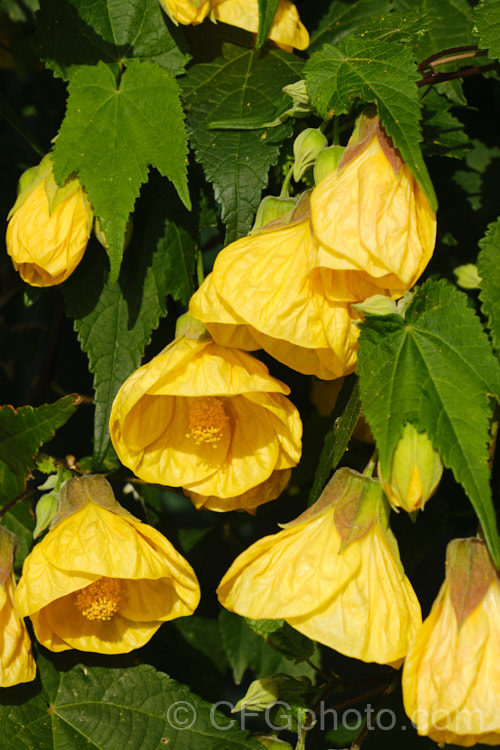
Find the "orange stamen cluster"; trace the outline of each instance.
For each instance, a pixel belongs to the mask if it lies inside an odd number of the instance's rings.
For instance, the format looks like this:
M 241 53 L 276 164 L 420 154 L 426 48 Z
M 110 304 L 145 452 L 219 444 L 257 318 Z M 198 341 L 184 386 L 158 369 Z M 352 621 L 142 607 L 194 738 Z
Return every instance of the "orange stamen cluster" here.
M 211 444 L 215 448 L 222 438 L 224 434 L 229 418 L 225 412 L 223 399 L 216 397 L 189 398 L 189 430 L 186 434 L 186 437 L 192 437 L 197 445 L 204 443 Z
M 117 611 L 122 595 L 122 584 L 119 579 L 103 577 L 79 591 L 76 597 L 75 605 L 84 617 L 92 621 L 97 620 L 102 622 L 111 620 L 114 615 Z

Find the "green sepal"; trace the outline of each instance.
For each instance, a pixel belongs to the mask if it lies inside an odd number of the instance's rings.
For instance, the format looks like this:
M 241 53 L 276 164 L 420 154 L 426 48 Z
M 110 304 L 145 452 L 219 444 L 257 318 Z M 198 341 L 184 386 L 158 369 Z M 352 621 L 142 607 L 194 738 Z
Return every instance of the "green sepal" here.
M 50 525 L 51 529 L 65 519 L 85 506 L 88 502 L 92 502 L 116 514 L 136 519 L 135 517 L 120 505 L 115 497 L 111 486 L 104 476 L 97 474 L 72 478 L 64 483 L 60 490 L 57 505 L 57 512 Z
M 2 526 L 0 526 L 0 585 L 4 586 L 6 581 L 11 574 L 14 559 L 18 543 L 17 536 Z

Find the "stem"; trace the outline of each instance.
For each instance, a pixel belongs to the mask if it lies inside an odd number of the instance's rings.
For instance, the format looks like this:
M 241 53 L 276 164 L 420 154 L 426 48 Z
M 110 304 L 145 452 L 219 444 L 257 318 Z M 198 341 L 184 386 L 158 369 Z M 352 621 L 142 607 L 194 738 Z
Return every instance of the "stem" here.
M 280 197 L 289 197 L 289 192 L 290 184 L 293 173 L 293 165 L 292 165 L 289 170 L 284 180 L 280 194 Z
M 10 501 L 4 506 L 0 510 L 0 518 L 4 516 L 8 511 L 18 503 L 34 494 L 35 489 L 28 489 L 23 492 Z
M 350 750 L 359 750 L 370 730 L 367 720 L 353 741 Z M 387 697 L 393 692 L 397 684 L 394 681 L 387 686 L 376 705 L 375 710 L 375 719 L 377 716 L 383 706 Z
M 467 52 L 437 59 L 437 60 L 429 63 L 429 66 L 434 67 L 459 60 L 482 56 L 487 54 L 487 50 L 479 50 L 475 52 Z
M 332 676 L 313 663 L 311 659 L 307 658 L 303 660 L 314 670 L 319 675 L 324 679 L 330 681 Z M 335 678 L 337 677 L 335 674 Z
M 491 65 L 477 66 L 450 73 L 440 73 L 434 70 L 431 70 L 426 73 L 423 78 L 417 81 L 417 86 L 420 87 L 426 85 L 431 86 L 450 80 L 462 78 L 494 70 L 498 70 L 500 67 L 498 63 L 492 63 Z
M 464 45 L 445 49 L 435 53 L 424 60 L 418 65 L 418 69 L 421 73 L 433 62 L 442 58 L 442 57 L 465 52 L 470 52 L 486 54 L 486 51 L 478 50 L 477 45 Z
M 332 145 L 336 146 L 340 145 L 339 130 L 339 118 L 338 116 L 334 116 L 333 121 L 333 138 Z
M 378 451 L 375 449 L 370 459 L 363 472 L 363 476 L 372 477 L 375 467 L 378 456 Z

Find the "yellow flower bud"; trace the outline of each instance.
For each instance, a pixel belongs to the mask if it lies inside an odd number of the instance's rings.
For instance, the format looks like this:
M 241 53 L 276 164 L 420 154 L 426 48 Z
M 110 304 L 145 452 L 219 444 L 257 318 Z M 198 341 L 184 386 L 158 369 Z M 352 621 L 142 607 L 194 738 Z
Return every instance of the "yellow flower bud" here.
M 77 266 L 84 254 L 92 226 L 93 212 L 77 177 L 69 178 L 60 189 L 53 178 L 51 155 L 46 155 L 36 170 L 29 170 L 28 179 L 21 179 L 21 191 L 10 213 L 6 237 L 7 249 L 14 266 L 24 281 L 33 286 L 45 287 L 61 283 L 67 279 Z
M 427 199 L 407 165 L 402 160 L 385 133 L 377 116 L 365 113 L 361 117 L 336 170 L 327 175 L 314 189 L 311 196 L 311 217 L 314 234 L 318 242 L 318 250 L 312 266 L 323 268 L 364 270 L 379 287 L 390 290 L 395 297 L 400 296 L 415 283 L 425 268 L 433 252 L 436 232 L 436 219 Z
M 396 509 L 400 507 L 409 512 L 420 509 L 424 510 L 424 505 L 436 490 L 442 475 L 443 467 L 439 455 L 434 449 L 426 433 L 418 431 L 411 423 L 407 423 L 404 428 L 403 433 L 394 452 L 389 475 L 384 478 L 379 461 L 378 468 L 378 474 L 383 488 L 392 506 Z
M 500 589 L 498 575 L 491 562 L 485 544 L 477 538 L 453 540 L 448 546 L 446 578 L 430 613 L 410 646 L 403 669 L 402 685 L 405 710 L 421 735 L 428 736 L 436 742 L 468 747 L 477 744 L 500 745 Z
M 149 363 L 140 368 L 123 384 L 113 404 L 110 421 L 110 435 L 120 460 L 146 482 L 182 487 L 196 506 L 218 511 L 240 509 L 252 511 L 256 507 L 277 497 L 288 481 L 291 468 L 300 460 L 302 426 L 298 412 L 286 397 L 290 388 L 270 375 L 266 367 L 247 353 L 218 345 L 205 336 L 201 339 L 179 337 Z
M 421 624 L 420 606 L 410 583 L 402 570 L 396 541 L 388 525 L 389 510 L 378 482 L 348 469 L 340 469 L 332 478 L 317 503 L 279 532 L 256 542 L 236 559 L 220 583 L 218 593 L 221 604 L 229 610 L 253 619 L 284 619 L 301 633 L 346 655 L 369 662 L 395 663 L 405 656 L 409 643 Z
M 24 623 L 17 610 L 14 599 L 15 585 L 12 567 L 17 538 L 5 528 L 0 526 L 0 687 L 7 687 L 34 680 L 36 675 L 36 665 L 32 655 L 30 638 Z
M 58 499 L 58 512 L 53 521 L 51 530 L 26 558 L 16 594 L 18 609 L 23 616 L 30 616 L 36 636 L 42 645 L 53 651 L 76 649 L 107 654 L 126 653 L 145 644 L 165 621 L 192 614 L 196 608 L 200 597 L 199 585 L 192 568 L 161 533 L 137 519 L 120 506 L 115 499 L 109 483 L 100 475 L 70 479 L 61 489 Z

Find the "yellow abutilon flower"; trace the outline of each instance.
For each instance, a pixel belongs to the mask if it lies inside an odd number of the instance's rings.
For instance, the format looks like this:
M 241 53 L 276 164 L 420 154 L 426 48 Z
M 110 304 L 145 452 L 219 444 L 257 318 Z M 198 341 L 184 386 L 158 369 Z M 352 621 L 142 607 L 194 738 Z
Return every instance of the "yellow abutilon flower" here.
M 279 361 L 304 374 L 313 374 L 322 379 L 333 379 L 353 371 L 356 363 L 357 340 L 359 332 L 353 321 L 361 318 L 351 307 L 350 302 L 371 296 L 376 288 L 362 272 L 351 274 L 310 271 L 309 266 L 315 243 L 307 216 L 301 220 L 264 229 L 260 232 L 240 239 L 221 250 L 216 259 L 212 272 L 191 299 L 189 312 L 203 322 L 218 343 L 250 350 L 262 348 Z
M 110 418 L 111 439 L 121 461 L 139 477 L 149 482 L 182 487 L 196 506 L 221 511 L 236 509 L 250 510 L 278 496 L 289 478 L 290 470 L 300 459 L 302 427 L 298 411 L 286 397 L 290 390 L 285 384 L 272 377 L 264 365 L 245 352 L 220 346 L 205 336 L 201 340 L 180 336 L 150 362 L 140 368 L 125 381 L 115 399 Z
M 30 638 L 23 620 L 17 610 L 14 598 L 15 585 L 12 569 L 15 548 L 17 540 L 8 530 L 0 526 L 0 687 L 7 687 L 34 680 L 36 675 L 36 665 L 32 654 Z
M 395 297 L 400 296 L 414 284 L 425 269 L 434 249 L 436 230 L 436 217 L 426 197 L 409 168 L 401 159 L 382 127 L 377 115 L 365 112 L 361 117 L 336 170 L 329 173 L 314 189 L 311 196 L 311 218 L 314 235 L 318 242 L 317 253 L 313 266 L 339 270 L 363 270 L 372 277 L 374 282 L 385 289 L 390 289 Z
M 388 525 L 389 507 L 378 482 L 348 469 L 340 469 L 332 478 L 317 503 L 275 535 L 268 536 L 255 543 L 238 557 L 223 578 L 218 589 L 219 601 L 229 610 L 253 619 L 283 619 L 303 634 L 346 655 L 369 662 L 388 663 L 398 662 L 405 656 L 409 643 L 421 624 L 420 606 L 410 583 L 402 570 L 396 541 Z
M 174 23 L 180 23 L 184 25 L 196 25 L 202 23 L 210 11 L 211 7 L 211 0 L 160 0 L 161 5 Z
M 8 216 L 9 220 L 6 237 L 7 250 L 16 269 L 24 281 L 33 286 L 44 287 L 59 284 L 66 280 L 75 269 L 83 256 L 89 239 L 93 218 L 93 213 L 85 193 L 76 177 L 70 177 L 62 187 L 58 187 L 54 179 L 52 169 L 52 158 L 49 153 L 37 168 L 29 169 L 21 178 L 19 195 Z
M 405 710 L 421 735 L 427 735 L 437 742 L 469 747 L 478 743 L 489 745 L 500 745 L 500 588 L 498 576 L 489 557 L 485 544 L 477 538 L 455 540 L 448 544 L 446 578 L 430 613 L 410 646 L 404 666 L 402 683 Z
M 128 652 L 144 645 L 164 622 L 194 613 L 200 598 L 198 581 L 191 567 L 162 534 L 152 527 L 142 523 L 118 504 L 108 482 L 100 475 L 71 479 L 61 488 L 58 504 L 59 510 L 47 535 L 34 548 L 24 562 L 22 575 L 16 593 L 17 605 L 21 616 L 30 616 L 36 636 L 40 643 L 52 651 L 72 649 L 111 654 Z

